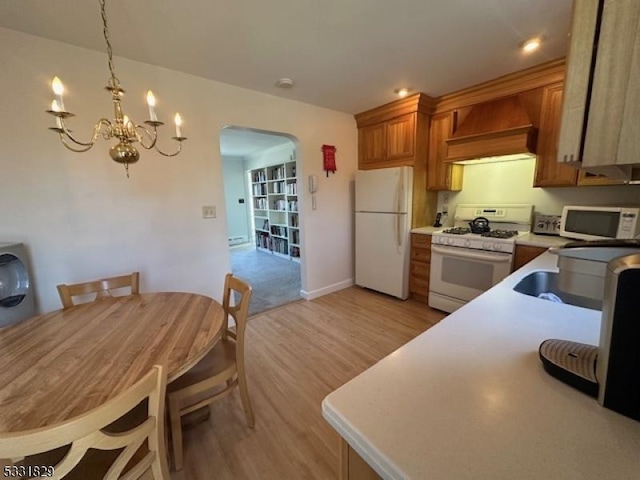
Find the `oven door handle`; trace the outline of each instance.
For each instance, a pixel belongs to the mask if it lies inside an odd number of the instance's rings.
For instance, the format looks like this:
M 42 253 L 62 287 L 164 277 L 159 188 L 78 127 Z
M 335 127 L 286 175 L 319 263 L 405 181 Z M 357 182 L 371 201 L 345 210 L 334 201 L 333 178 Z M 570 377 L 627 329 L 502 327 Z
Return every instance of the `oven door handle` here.
M 449 248 L 432 245 L 432 252 L 436 253 L 464 258 L 487 261 L 495 263 L 507 262 L 511 262 L 512 255 L 505 253 L 494 255 L 471 252 L 458 248 Z

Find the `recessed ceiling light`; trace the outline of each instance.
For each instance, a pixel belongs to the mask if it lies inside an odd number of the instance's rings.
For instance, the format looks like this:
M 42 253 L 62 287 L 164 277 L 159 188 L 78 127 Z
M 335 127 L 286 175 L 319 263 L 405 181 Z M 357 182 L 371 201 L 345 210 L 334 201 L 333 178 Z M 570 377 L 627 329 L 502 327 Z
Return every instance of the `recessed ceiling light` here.
M 289 78 L 281 78 L 276 82 L 276 86 L 280 88 L 288 89 L 293 87 L 293 80 Z
M 403 98 L 407 96 L 409 92 L 409 89 L 407 88 L 399 88 L 401 89 L 396 89 L 395 92 L 400 98 Z
M 541 39 L 537 37 L 536 38 L 532 38 L 522 43 L 521 47 L 524 53 L 531 53 L 539 48 L 541 43 Z

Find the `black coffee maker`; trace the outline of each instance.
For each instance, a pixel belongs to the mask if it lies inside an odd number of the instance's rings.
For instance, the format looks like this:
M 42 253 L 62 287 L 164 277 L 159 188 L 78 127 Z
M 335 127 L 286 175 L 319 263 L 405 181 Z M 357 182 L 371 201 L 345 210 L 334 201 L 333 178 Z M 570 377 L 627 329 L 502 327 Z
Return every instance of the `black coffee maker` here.
M 596 368 L 596 374 L 599 384 L 598 402 L 603 406 L 640 421 L 640 253 L 613 260 L 608 263 L 600 338 Z
M 617 257 L 605 263 L 602 317 L 600 337 L 598 346 L 587 345 L 571 341 L 554 339 L 543 342 L 540 347 L 539 354 L 546 371 L 555 377 L 597 398 L 601 405 L 640 422 L 640 253 L 636 250 L 629 250 L 627 255 Z M 625 242 L 624 248 L 638 248 L 640 244 L 635 241 Z M 609 247 L 613 244 L 601 242 L 599 246 L 593 245 L 578 248 Z M 568 283 L 579 284 L 581 279 L 579 274 Z M 558 264 L 562 275 L 562 253 L 556 252 L 560 255 Z

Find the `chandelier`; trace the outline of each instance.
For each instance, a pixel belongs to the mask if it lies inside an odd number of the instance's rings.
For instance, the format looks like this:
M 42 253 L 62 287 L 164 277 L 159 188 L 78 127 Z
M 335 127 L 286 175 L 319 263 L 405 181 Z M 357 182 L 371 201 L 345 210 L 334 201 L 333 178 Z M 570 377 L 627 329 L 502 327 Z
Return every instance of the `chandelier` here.
M 61 141 L 65 147 L 74 152 L 85 152 L 92 148 L 100 135 L 106 140 L 117 139 L 118 143 L 110 148 L 109 153 L 113 160 L 124 165 L 127 177 L 129 177 L 128 167 L 139 160 L 139 153 L 134 144 L 138 143 L 147 150 L 155 148 L 160 154 L 169 157 L 177 156 L 181 151 L 182 143 L 186 139 L 181 132 L 182 119 L 177 112 L 174 117 L 175 127 L 175 136 L 171 138 L 177 142 L 177 150 L 172 153 L 165 153 L 157 146 L 157 127 L 164 125 L 157 117 L 155 110 L 155 97 L 150 90 L 147 94 L 147 101 L 149 113 L 149 119 L 144 122 L 147 126 L 136 124 L 123 114 L 121 100 L 124 93 L 119 81 L 115 74 L 105 8 L 105 0 L 99 0 L 102 15 L 103 31 L 108 57 L 108 64 L 110 75 L 106 89 L 111 94 L 114 111 L 114 119 L 101 118 L 94 126 L 92 135 L 88 142 L 80 141 L 73 136 L 72 131 L 67 128 L 65 120 L 75 115 L 70 112 L 66 111 L 63 102 L 64 87 L 58 76 L 54 77 L 52 84 L 55 98 L 48 113 L 56 117 L 56 126 L 49 129 L 58 133 Z

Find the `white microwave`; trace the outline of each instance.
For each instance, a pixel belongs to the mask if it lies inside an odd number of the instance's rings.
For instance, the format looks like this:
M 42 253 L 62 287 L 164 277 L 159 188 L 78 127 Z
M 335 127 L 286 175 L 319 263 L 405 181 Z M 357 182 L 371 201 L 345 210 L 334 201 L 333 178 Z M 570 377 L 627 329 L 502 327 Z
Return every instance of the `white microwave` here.
M 622 207 L 604 206 L 600 207 L 586 206 L 565 206 L 562 213 L 560 235 L 566 237 L 581 240 L 624 239 L 631 239 L 640 237 L 640 207 Z

